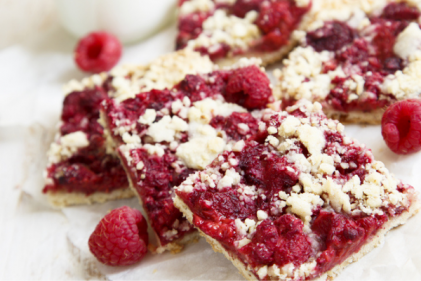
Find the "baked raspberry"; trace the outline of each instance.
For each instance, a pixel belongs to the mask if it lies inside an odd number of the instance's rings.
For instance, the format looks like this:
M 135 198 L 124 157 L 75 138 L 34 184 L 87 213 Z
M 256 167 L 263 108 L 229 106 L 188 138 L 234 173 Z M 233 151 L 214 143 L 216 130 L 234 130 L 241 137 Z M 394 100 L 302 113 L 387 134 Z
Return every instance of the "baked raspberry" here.
M 253 10 L 258 11 L 261 3 L 264 2 L 261 0 L 237 0 L 232 7 L 232 12 L 235 16 L 239 17 L 244 18 L 245 16 L 248 12 Z
M 235 70 L 229 77 L 226 89 L 226 97 L 227 101 L 239 104 L 249 109 L 253 109 L 264 108 L 270 101 L 271 96 L 270 82 L 268 78 L 264 73 L 260 71 L 258 67 L 253 65 Z
M 74 58 L 76 63 L 82 71 L 97 73 L 110 70 L 114 66 L 116 65 L 120 58 L 122 53 L 122 47 L 118 39 L 114 36 L 105 32 L 93 32 L 80 40 L 75 50 Z
M 389 148 L 394 152 L 398 154 L 410 154 L 421 150 L 421 100 L 417 99 L 407 99 L 409 100 L 400 101 L 389 106 L 383 116 L 381 124 L 382 126 L 382 134 L 385 141 Z
M 416 20 L 420 16 L 420 12 L 414 7 L 410 7 L 407 3 L 403 2 L 399 3 L 392 3 L 385 7 L 382 14 L 382 17 L 386 19 L 395 20 Z
M 124 266 L 133 264 L 141 260 L 147 252 L 148 239 L 147 224 L 140 211 L 126 206 L 124 206 L 110 212 L 101 220 L 92 234 L 89 239 L 89 247 L 94 256 L 102 263 L 112 266 Z
M 288 43 L 292 31 L 295 29 L 302 17 L 307 11 L 309 7 L 302 8 L 295 5 L 294 1 L 284 0 L 279 0 L 275 1 L 265 1 L 260 5 L 259 10 L 260 10 L 259 15 L 255 22 L 255 23 L 261 30 L 264 35 L 256 44 L 256 49 L 260 51 L 273 51 Z
M 352 42 L 355 36 L 353 29 L 345 23 L 337 21 L 331 21 L 333 22 L 328 22 L 322 27 L 314 31 L 308 33 L 306 38 L 309 45 L 313 47 L 316 51 L 320 52 L 324 50 L 333 51 L 339 50 L 346 45 Z

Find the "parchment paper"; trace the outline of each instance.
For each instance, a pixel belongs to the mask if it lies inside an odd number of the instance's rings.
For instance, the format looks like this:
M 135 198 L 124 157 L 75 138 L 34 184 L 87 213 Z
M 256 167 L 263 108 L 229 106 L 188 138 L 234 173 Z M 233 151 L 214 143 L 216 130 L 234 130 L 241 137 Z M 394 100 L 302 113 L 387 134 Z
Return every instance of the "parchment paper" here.
M 26 170 L 27 176 L 23 188 L 27 194 L 45 204 L 45 197 L 40 194 L 43 183 L 41 175 L 45 165 L 45 154 L 54 133 L 54 125 L 58 120 L 62 102 L 61 85 L 73 78 L 80 79 L 85 75 L 74 69 L 71 57 L 71 46 L 75 46 L 75 41 L 62 34 L 60 29 L 56 29 L 41 39 L 26 46 L 15 46 L 0 52 L 0 62 L 15 62 L 9 71 L 3 71 L 0 75 L 9 79 L 15 79 L 17 75 L 22 75 L 27 82 L 17 87 L 23 87 L 27 95 L 13 100 L 0 95 L 0 126 L 25 126 L 28 161 Z M 125 205 L 139 207 L 136 199 L 130 199 L 89 206 L 70 207 L 62 210 L 69 222 L 69 229 L 67 236 L 69 243 L 69 250 L 76 255 L 86 272 L 86 277 L 97 278 L 103 277 L 113 280 L 243 280 L 236 269 L 222 254 L 214 253 L 209 245 L 202 238 L 198 243 L 190 245 L 181 253 L 176 255 L 166 253 L 159 255 L 148 254 L 142 262 L 134 266 L 117 268 L 106 267 L 98 263 L 90 253 L 87 244 L 88 238 L 98 222 L 109 210 Z M 392 231 L 387 235 L 384 243 L 359 261 L 346 268 L 336 280 L 421 280 L 421 214 L 409 220 L 407 224 Z M 379 126 L 346 126 L 347 135 L 358 139 L 372 149 L 376 158 L 384 162 L 391 172 L 421 192 L 421 153 L 408 156 L 398 156 L 391 152 L 386 146 L 381 136 Z M 144 43 L 126 47 L 122 63 L 145 63 L 162 54 L 172 50 L 175 31 L 174 26 L 162 32 Z

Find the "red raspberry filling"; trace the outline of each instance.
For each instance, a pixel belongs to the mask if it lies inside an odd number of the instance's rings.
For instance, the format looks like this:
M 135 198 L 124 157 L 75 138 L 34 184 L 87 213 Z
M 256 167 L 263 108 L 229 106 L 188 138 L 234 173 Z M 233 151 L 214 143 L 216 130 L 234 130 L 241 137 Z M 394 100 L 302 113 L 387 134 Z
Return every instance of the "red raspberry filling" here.
M 118 39 L 114 36 L 106 32 L 94 32 L 89 34 L 80 40 L 75 50 L 74 57 L 76 64 L 84 71 L 97 73 L 110 70 L 114 66 L 116 65 L 120 58 L 122 53 L 122 47 Z
M 251 49 L 261 52 L 271 52 L 277 50 L 289 42 L 291 34 L 297 27 L 303 16 L 311 7 L 297 7 L 294 0 L 278 0 L 274 1 L 254 0 L 238 0 L 232 5 L 215 3 L 216 9 L 225 9 L 228 13 L 244 19 L 247 13 L 253 10 L 259 12 L 259 16 L 255 22 L 264 36 L 252 44 Z M 212 15 L 213 11 L 208 12 L 197 12 L 179 17 L 179 31 L 176 42 L 176 49 L 186 48 L 188 41 L 197 38 L 203 31 L 202 25 L 205 20 Z M 195 50 L 209 56 L 213 61 L 225 57 L 231 52 L 232 55 L 242 54 L 243 50 L 234 50 L 227 44 L 221 43 L 218 48 L 212 47 L 212 52 L 206 47 L 200 47 Z M 184 3 L 184 1 L 178 3 Z
M 176 43 L 176 50 L 184 49 L 187 45 L 187 42 L 198 37 L 202 31 L 202 23 L 212 14 L 203 12 L 195 13 L 181 17 L 179 20 L 178 26 L 179 32 L 177 36 Z
M 403 212 L 406 208 L 389 205 L 380 207 L 384 214 L 343 213 L 321 209 L 326 207 L 313 208 L 309 226 L 312 231 L 311 235 L 303 229 L 303 222 L 295 215 L 289 213 L 287 206 L 280 208 L 276 201 L 280 190 L 291 195 L 301 173 L 294 162 L 288 161 L 287 155 L 292 152 L 300 154 L 309 159 L 311 155 L 303 144 L 297 138 L 292 148 L 280 153 L 272 146 L 265 143 L 262 137 L 250 137 L 241 152 L 225 152 L 208 167 L 208 171 L 218 171 L 222 174 L 226 173 L 220 163 L 227 163 L 228 159 L 237 159 L 239 164 L 232 168 L 240 175 L 240 184 L 244 186 L 253 187 L 258 192 L 245 200 L 239 191 L 240 185 L 234 185 L 229 187 L 215 188 L 204 186 L 200 177 L 193 179 L 193 191 L 189 192 L 175 190 L 177 194 L 192 212 L 194 225 L 206 234 L 215 239 L 232 254 L 256 270 L 263 265 L 271 266 L 275 264 L 280 268 L 290 263 L 297 267 L 313 258 L 316 262 L 315 273 L 306 278 L 315 278 L 342 262 L 368 242 L 389 219 Z M 344 135 L 336 131 L 325 130 L 326 143 L 321 152 L 328 155 L 338 154 L 341 160 L 334 164 L 337 172 L 331 175 L 335 182 L 347 182 L 356 175 L 363 183 L 367 174 L 367 164 L 372 164 L 374 160 L 368 150 L 355 143 L 344 140 Z M 244 237 L 236 225 L 236 218 L 242 221 L 249 219 L 256 221 L 258 209 L 264 211 L 268 216 L 260 221 L 252 237 L 245 246 L 238 248 L 239 240 Z M 265 121 L 267 127 L 279 127 L 285 118 L 275 114 Z M 317 113 L 312 115 L 311 122 L 319 122 L 322 127 L 327 118 L 323 115 Z M 297 109 L 289 114 L 299 118 L 308 118 L 310 114 Z M 349 192 L 350 204 L 357 202 L 356 198 Z M 399 183 L 398 191 L 403 192 L 408 188 Z
M 310 8 L 310 6 L 302 8 L 296 6 L 295 1 L 289 0 L 279 0 L 275 1 L 265 1 L 261 3 L 259 16 L 255 23 L 261 30 L 263 34 L 263 38 L 257 43 L 255 48 L 259 51 L 266 52 L 274 51 L 287 44 L 288 44 L 291 34 L 297 27 L 303 16 Z
M 372 33 L 372 40 L 367 40 L 363 33 L 358 32 L 350 27 L 346 23 L 334 21 L 326 22 L 324 26 L 307 34 L 307 44 L 319 52 L 326 50 L 335 52 L 335 58 L 331 61 L 325 63 L 323 67 L 324 73 L 336 69 L 339 65 L 345 70 L 352 70 L 352 75 L 345 77 L 336 77 L 331 82 L 334 86 L 325 100 L 333 109 L 344 112 L 357 110 L 365 112 L 382 108 L 396 101 L 394 96 L 383 93 L 380 87 L 387 75 L 392 74 L 405 67 L 403 60 L 395 55 L 393 49 L 397 37 L 408 25 L 410 21 L 415 20 L 420 16 L 420 12 L 415 8 L 405 3 L 392 3 L 385 7 L 380 17 L 370 17 Z M 357 99 L 349 100 L 349 95 L 353 93 L 346 85 L 346 81 L 351 79 L 354 74 L 362 76 L 365 82 L 363 95 Z M 290 104 L 287 100 L 284 104 Z
M 241 113 L 235 112 L 228 117 L 216 116 L 211 120 L 210 125 L 215 128 L 224 130 L 229 138 L 237 141 L 244 138 L 247 134 L 256 135 L 258 128 L 258 120 L 253 117 L 250 113 Z
M 158 235 L 162 246 L 182 237 L 187 234 L 193 232 L 194 228 L 190 225 L 179 210 L 174 206 L 172 198 L 173 187 L 178 185 L 185 180 L 188 175 L 194 172 L 192 169 L 184 168 L 181 172 L 175 169 L 173 164 L 177 161 L 177 157 L 167 149 L 163 157 L 154 156 L 150 156 L 146 150 L 142 148 L 143 149 L 131 150 L 131 156 L 136 164 L 141 160 L 145 166 L 142 168 L 148 172 L 142 173 L 145 177 L 134 186 L 142 200 L 143 207 L 146 212 L 150 222 L 151 226 Z M 137 178 L 143 177 L 137 174 L 135 170 L 129 170 L 132 179 Z M 169 237 L 166 234 L 167 230 L 177 229 L 177 233 Z
M 382 134 L 385 141 L 389 148 L 394 152 L 398 154 L 409 154 L 417 152 L 421 150 L 421 100 L 417 99 L 410 99 L 391 104 L 384 114 L 382 120 Z
M 216 98 L 221 95 L 227 100 L 230 92 L 232 98 L 232 102 L 253 108 L 264 106 L 271 100 L 270 82 L 256 65 L 242 68 L 246 71 L 232 70 L 215 71 L 205 75 L 188 75 L 170 90 L 156 90 L 140 93 L 133 98 L 117 103 L 111 100 L 107 100 L 102 104 L 102 109 L 105 113 L 110 130 L 114 131 L 120 126 L 135 124 L 132 132 L 141 138 L 142 143 L 150 143 L 150 137 L 145 134 L 149 126 L 137 122 L 147 109 L 153 108 L 157 112 L 164 110 L 171 112 L 170 117 L 174 115 L 171 104 L 177 99 L 182 100 L 187 96 L 191 103 L 208 98 Z M 149 155 L 145 148 L 129 150 L 132 164 L 124 163 L 128 168 L 129 174 L 142 201 L 152 227 L 157 234 L 163 246 L 182 237 L 187 234 L 195 230 L 174 206 L 172 201 L 173 187 L 181 184 L 187 176 L 196 171 L 181 164 L 174 152 L 165 147 L 165 154 L 161 157 L 154 155 Z M 235 112 L 227 116 L 215 116 L 210 123 L 220 134 L 225 134 L 228 140 L 236 140 L 245 138 L 257 132 L 258 128 L 258 121 L 249 113 L 241 113 Z M 182 132 L 180 143 L 188 142 L 189 138 L 188 133 Z M 144 167 L 139 170 L 130 167 L 141 161 Z M 230 201 L 222 196 L 214 200 Z M 172 229 L 177 229 L 177 233 L 168 234 Z M 122 143 L 124 141 L 118 136 L 114 136 Z M 154 122 L 158 121 L 163 117 L 158 116 Z M 203 196 L 213 196 L 210 194 L 203 194 Z M 227 212 L 235 209 L 227 208 Z M 169 143 L 162 142 L 166 147 Z M 128 159 L 123 154 L 122 159 Z
M 410 7 L 407 3 L 403 2 L 399 3 L 392 3 L 385 7 L 385 8 L 382 15 L 383 18 L 393 20 L 405 20 L 409 21 L 416 20 L 420 17 L 421 14 L 419 10 L 415 7 Z
M 47 168 L 48 177 L 53 179 L 53 184 L 45 186 L 42 192 L 64 190 L 68 192 L 81 192 L 88 195 L 98 191 L 105 192 L 110 192 L 114 190 L 128 186 L 127 177 L 119 161 L 116 157 L 106 153 L 105 142 L 103 135 L 103 129 L 97 121 L 99 117 L 99 108 L 101 102 L 108 99 L 105 89 L 102 87 L 96 87 L 95 89 L 78 92 L 73 92 L 66 96 L 63 105 L 63 109 L 61 119 L 63 123 L 60 129 L 61 136 L 78 131 L 82 131 L 88 135 L 89 146 L 78 150 L 74 155 L 67 159 L 52 165 Z
M 354 40 L 355 36 L 355 31 L 351 28 L 345 23 L 337 21 L 331 21 L 333 22 L 328 22 L 322 27 L 314 31 L 307 33 L 306 39 L 308 44 L 313 47 L 316 51 L 320 52 L 326 50 L 331 51 L 335 51 L 339 50 L 346 45 L 350 44 Z
M 255 11 L 259 11 L 260 10 L 260 6 L 263 1 L 259 0 L 236 0 L 231 10 L 233 15 L 238 16 L 236 17 L 244 18 L 247 13 L 253 10 Z
M 140 211 L 126 206 L 124 206 L 110 212 L 101 220 L 92 234 L 89 239 L 89 248 L 92 253 L 101 263 L 112 266 L 125 266 L 134 264 L 140 261 L 146 255 L 148 242 L 147 223 Z

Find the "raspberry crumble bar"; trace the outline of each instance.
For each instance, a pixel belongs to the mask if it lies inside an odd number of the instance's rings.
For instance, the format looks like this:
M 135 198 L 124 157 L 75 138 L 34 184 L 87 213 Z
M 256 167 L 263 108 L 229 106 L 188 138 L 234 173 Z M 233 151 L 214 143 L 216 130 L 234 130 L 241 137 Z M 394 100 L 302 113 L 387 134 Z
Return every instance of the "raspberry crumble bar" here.
M 264 64 L 273 63 L 286 55 L 297 42 L 294 37 L 294 31 L 302 28 L 305 15 L 309 12 L 311 5 L 311 0 L 191 0 L 180 0 L 178 27 L 179 31 L 176 42 L 176 49 L 185 48 L 198 51 L 207 55 L 219 65 L 230 65 L 236 62 L 240 57 L 260 57 Z
M 284 67 L 274 72 L 279 81 L 275 91 L 275 96 L 283 101 L 285 107 L 302 98 L 320 102 L 327 116 L 346 122 L 379 124 L 385 108 L 396 101 L 412 98 L 418 98 L 421 93 L 421 84 L 419 80 L 421 73 L 421 31 L 420 27 L 421 1 L 410 0 L 394 2 L 385 0 L 371 1 L 328 0 L 316 3 L 322 7 L 314 7 L 318 11 L 314 16 L 315 20 L 309 25 L 307 33 L 302 34 L 301 45 L 292 51 L 284 62 Z
M 197 233 L 173 204 L 173 188 L 183 182 L 188 175 L 204 168 L 213 161 L 216 156 L 226 150 L 231 150 L 237 141 L 255 134 L 258 129 L 258 121 L 249 111 L 265 108 L 268 103 L 273 101 L 272 91 L 270 87 L 270 82 L 264 71 L 256 65 L 257 61 L 244 59 L 234 68 L 213 71 L 213 67 L 204 66 L 201 70 L 204 74 L 188 75 L 179 83 L 168 89 L 160 90 L 155 89 L 137 94 L 135 97 L 120 101 L 114 100 L 106 100 L 101 107 L 101 117 L 113 138 L 117 152 L 128 175 L 131 187 L 135 190 L 144 209 L 151 227 L 157 237 L 158 247 L 151 249 L 158 253 L 168 250 L 174 252 L 180 251 L 184 245 L 197 238 Z M 120 91 L 116 84 L 115 91 Z
M 379 244 L 387 231 L 403 223 L 420 209 L 414 188 L 395 179 L 381 162 L 374 160 L 371 151 L 356 141 L 343 135 L 344 125 L 325 117 L 320 104 L 302 100 L 282 113 L 267 109 L 260 112 L 258 133 L 245 141 L 241 140 L 234 145 L 235 150 L 223 152 L 204 170 L 190 175 L 180 186 L 176 187 L 174 204 L 200 232 L 216 251 L 223 252 L 248 280 L 331 280 L 348 264 L 359 259 Z
M 64 87 L 65 97 L 58 133 L 48 152 L 48 164 L 45 172 L 46 184 L 43 190 L 48 196 L 50 203 L 57 207 L 79 204 L 88 204 L 110 200 L 126 198 L 135 196 L 128 183 L 126 174 L 112 146 L 111 138 L 98 121 L 100 104 L 105 100 L 114 99 L 118 100 L 152 88 L 162 89 L 180 81 L 187 74 L 194 74 L 204 66 L 212 66 L 212 62 L 196 53 L 185 50 L 175 53 L 163 56 L 147 65 L 132 66 L 128 65 L 116 68 L 109 73 L 103 73 L 86 78 L 79 82 L 73 80 Z M 109 91 L 118 85 L 120 92 Z M 127 83 L 129 78 L 132 83 Z

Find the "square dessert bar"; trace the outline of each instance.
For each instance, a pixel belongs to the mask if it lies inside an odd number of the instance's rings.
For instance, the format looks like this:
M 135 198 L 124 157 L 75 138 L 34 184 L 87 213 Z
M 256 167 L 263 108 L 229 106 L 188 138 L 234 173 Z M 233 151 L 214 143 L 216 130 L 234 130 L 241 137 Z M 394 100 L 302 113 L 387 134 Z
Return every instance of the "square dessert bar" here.
M 126 174 L 112 146 L 111 138 L 98 121 L 100 104 L 105 100 L 114 99 L 119 100 L 124 95 L 134 95 L 142 90 L 148 90 L 152 88 L 162 89 L 180 81 L 187 74 L 195 73 L 205 65 L 212 66 L 212 62 L 196 53 L 185 50 L 175 53 L 163 56 L 149 64 L 133 66 L 128 65 L 113 69 L 110 73 L 103 73 L 86 78 L 79 82 L 73 80 L 64 87 L 65 96 L 58 133 L 55 140 L 51 145 L 48 155 L 48 163 L 45 173 L 46 183 L 43 192 L 47 194 L 51 204 L 60 207 L 77 204 L 88 204 L 116 199 L 126 198 L 135 196 L 128 183 Z M 121 91 L 109 91 L 119 84 Z
M 158 240 L 158 247 L 151 250 L 159 253 L 168 250 L 175 252 L 180 251 L 184 245 L 194 239 L 198 234 L 173 204 L 173 188 L 183 182 L 188 175 L 205 168 L 217 155 L 225 150 L 235 149 L 234 142 L 258 133 L 258 121 L 249 111 L 263 108 L 273 100 L 270 82 L 264 71 L 257 66 L 256 61 L 244 59 L 231 69 L 215 70 L 207 64 L 200 68 L 203 74 L 188 75 L 179 83 L 170 88 L 139 93 L 135 97 L 120 101 L 116 100 L 106 100 L 101 107 L 101 117 L 114 141 L 117 152 L 128 175 L 131 186 L 138 196 L 147 216 L 148 221 Z M 118 92 L 123 90 L 116 85 L 114 91 Z
M 185 48 L 201 52 L 219 65 L 230 65 L 243 57 L 260 57 L 264 64 L 273 63 L 286 55 L 297 42 L 294 36 L 294 31 L 304 27 L 305 15 L 309 12 L 311 5 L 311 0 L 273 0 L 269 1 L 261 0 L 179 0 L 178 34 L 176 44 L 177 49 Z
M 234 145 L 235 150 L 222 152 L 205 170 L 195 172 L 176 188 L 174 204 L 211 244 L 215 251 L 222 252 L 240 271 L 249 280 L 331 280 L 348 264 L 359 259 L 379 244 L 388 230 L 404 223 L 419 210 L 419 206 L 414 188 L 395 179 L 380 161 L 375 161 L 369 149 L 343 134 L 344 125 L 325 117 L 320 104 L 302 100 L 282 113 L 267 109 L 253 114 L 259 118 L 259 132 L 245 141 L 241 140 Z
M 320 102 L 327 116 L 347 122 L 379 124 L 386 107 L 394 102 L 410 98 L 418 98 L 421 93 L 421 84 L 419 80 L 421 73 L 421 31 L 419 23 L 421 19 L 421 2 L 412 0 L 396 1 L 370 1 L 330 0 L 317 2 L 321 7 L 314 8 L 319 12 L 313 15 L 314 19 L 307 31 L 302 33 L 300 46 L 293 50 L 284 62 L 283 68 L 273 72 L 279 81 L 275 91 L 275 96 L 283 101 L 283 105 L 290 105 L 302 98 Z

